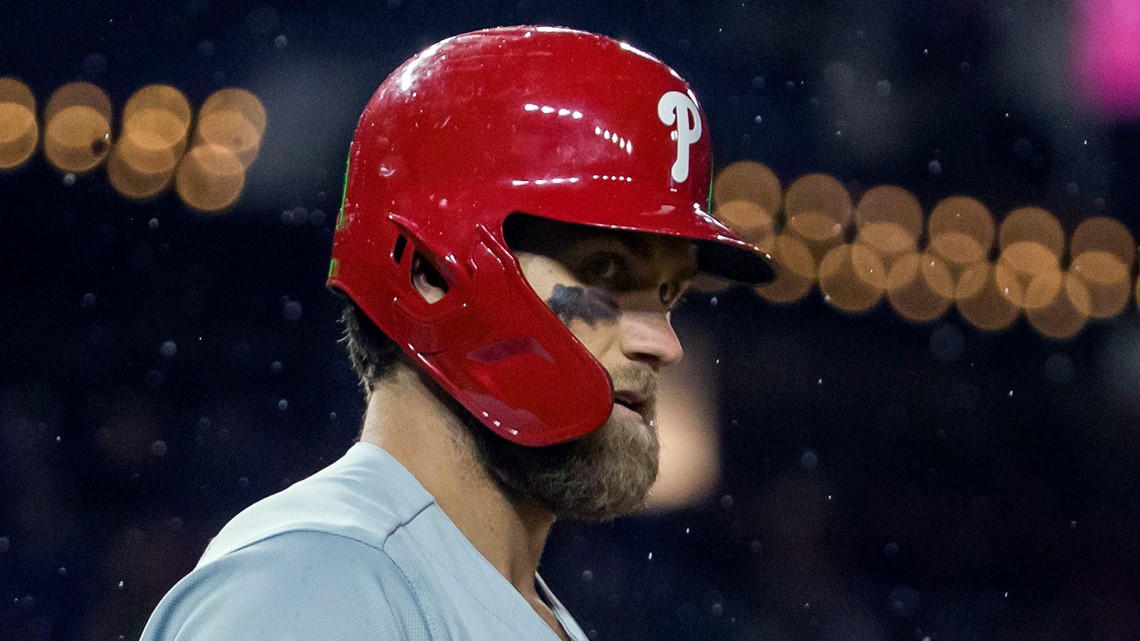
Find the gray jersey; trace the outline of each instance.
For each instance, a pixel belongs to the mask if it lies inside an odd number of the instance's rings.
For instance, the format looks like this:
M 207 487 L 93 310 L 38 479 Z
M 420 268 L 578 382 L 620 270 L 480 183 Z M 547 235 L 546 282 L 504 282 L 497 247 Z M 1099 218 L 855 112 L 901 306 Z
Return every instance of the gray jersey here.
M 415 477 L 384 450 L 358 442 L 340 460 L 311 477 L 257 503 L 235 516 L 210 544 L 196 567 L 163 598 L 144 630 L 141 641 L 291 640 L 370 641 L 393 640 L 558 640 L 557 635 L 514 588 L 461 533 Z M 573 641 L 586 641 L 586 635 L 536 574 L 537 587 Z

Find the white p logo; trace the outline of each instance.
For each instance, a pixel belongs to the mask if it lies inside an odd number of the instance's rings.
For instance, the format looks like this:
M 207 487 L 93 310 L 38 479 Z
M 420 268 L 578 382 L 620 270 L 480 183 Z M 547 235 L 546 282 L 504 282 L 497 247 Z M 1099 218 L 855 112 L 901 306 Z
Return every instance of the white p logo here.
M 689 147 L 700 139 L 702 131 L 699 111 L 695 102 L 686 94 L 678 91 L 671 91 L 664 94 L 659 101 L 657 109 L 659 118 L 664 125 L 671 126 L 676 124 L 675 137 L 677 144 L 677 157 L 671 169 L 672 178 L 677 182 L 684 182 L 689 176 Z

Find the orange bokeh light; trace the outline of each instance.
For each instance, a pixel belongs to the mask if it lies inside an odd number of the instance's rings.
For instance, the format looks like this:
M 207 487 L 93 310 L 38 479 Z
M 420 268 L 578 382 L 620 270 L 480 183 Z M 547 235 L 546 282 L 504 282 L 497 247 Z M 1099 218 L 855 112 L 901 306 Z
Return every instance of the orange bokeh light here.
M 930 250 L 946 260 L 952 271 L 986 260 L 994 240 L 995 228 L 993 219 L 985 205 L 972 197 L 954 196 L 945 199 L 938 203 L 931 213 L 928 225 Z
M 1019 315 L 1021 310 L 999 291 L 995 274 L 997 269 L 995 265 L 985 261 L 971 265 L 965 269 L 958 281 L 955 291 L 956 304 L 962 316 L 975 327 L 987 331 L 998 331 L 1010 327 Z
M 733 200 L 718 206 L 715 212 L 715 217 L 726 225 L 740 233 L 743 238 L 754 244 L 758 244 L 775 233 L 775 220 L 773 215 L 763 207 L 753 202 L 745 200 Z
M 30 89 L 23 83 L 13 78 L 0 78 L 0 170 L 14 169 L 25 163 L 34 152 L 39 140 L 39 128 L 36 116 L 36 101 Z
M 1118 315 L 1127 306 L 1132 289 L 1128 267 L 1120 259 L 1116 253 L 1100 250 L 1089 250 L 1076 255 L 1072 261 L 1069 271 L 1072 275 L 1080 280 L 1087 290 L 1089 301 L 1087 312 L 1092 318 L 1103 319 Z
M 950 271 L 943 260 L 937 256 L 928 252 L 913 252 L 904 255 L 895 260 L 888 273 L 887 280 L 887 297 L 892 308 L 907 320 L 917 323 L 926 323 L 941 317 L 948 309 L 953 299 L 954 282 Z
M 1041 245 L 1059 261 L 1063 257 L 1065 246 L 1065 234 L 1058 220 L 1046 210 L 1034 207 L 1023 207 L 1011 211 L 1001 223 L 999 231 L 999 247 L 1003 250 L 1016 243 L 1030 241 Z
M 818 279 L 825 301 L 841 310 L 852 313 L 866 312 L 875 306 L 881 299 L 887 283 L 887 271 L 877 253 L 860 244 L 842 244 L 829 251 L 820 264 L 818 272 Z
M 88 82 L 76 82 L 66 84 L 55 91 L 49 99 L 44 111 L 44 154 L 57 169 L 66 172 L 82 173 L 96 168 L 105 160 L 111 149 L 111 122 L 112 112 L 110 99 L 102 89 Z
M 1076 336 L 1087 323 L 1089 316 L 1086 311 L 1091 305 L 1088 291 L 1081 279 L 1070 273 L 1064 273 L 1063 278 L 1062 295 L 1055 296 L 1050 304 L 1026 311 L 1026 317 L 1031 326 L 1039 333 L 1049 338 L 1063 340 Z
M 816 280 L 817 270 L 815 259 L 805 243 L 798 237 L 784 233 L 780 233 L 770 238 L 759 247 L 772 256 L 778 268 L 776 277 L 772 282 L 755 288 L 759 295 L 767 300 L 777 303 L 790 303 L 800 300 L 810 291 Z
M 780 182 L 774 173 L 766 166 L 752 161 L 740 161 L 727 166 L 718 173 L 715 179 L 713 189 L 713 203 L 718 206 L 734 201 L 742 200 L 757 204 L 774 217 L 779 210 L 783 194 Z
M 124 107 L 122 132 L 116 147 L 121 159 L 143 175 L 173 171 L 185 151 L 192 115 L 189 103 L 179 90 L 166 85 L 150 85 L 135 92 Z
M 219 145 L 200 145 L 191 149 L 179 166 L 175 183 L 177 192 L 185 204 L 195 209 L 206 212 L 217 212 L 234 204 L 240 196 L 245 183 L 245 168 L 238 156 L 229 148 Z
M 195 135 L 195 146 L 211 144 L 220 145 L 232 151 L 245 167 L 249 167 L 257 157 L 266 127 L 266 111 L 260 100 L 250 92 L 242 89 L 230 88 L 217 91 L 208 98 L 198 112 L 198 122 Z

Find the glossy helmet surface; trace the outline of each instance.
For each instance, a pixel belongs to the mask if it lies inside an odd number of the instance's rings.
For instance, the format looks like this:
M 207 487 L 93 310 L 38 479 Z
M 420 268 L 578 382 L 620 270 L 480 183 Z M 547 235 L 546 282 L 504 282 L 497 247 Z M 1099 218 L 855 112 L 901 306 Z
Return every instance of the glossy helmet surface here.
M 583 436 L 602 426 L 613 410 L 613 387 L 607 372 L 531 289 L 504 240 L 504 220 L 515 212 L 571 223 L 684 237 L 695 240 L 701 270 L 750 284 L 771 279 L 770 259 L 706 213 L 711 167 L 708 124 L 690 87 L 671 68 L 644 52 L 603 36 L 561 28 L 507 27 L 462 34 L 432 46 L 400 66 L 383 82 L 363 112 L 351 145 L 343 205 L 335 234 L 328 285 L 348 296 L 459 402 L 497 434 L 521 445 L 543 446 Z M 412 285 L 411 265 L 416 254 L 435 266 L 448 285 L 442 299 L 430 304 Z

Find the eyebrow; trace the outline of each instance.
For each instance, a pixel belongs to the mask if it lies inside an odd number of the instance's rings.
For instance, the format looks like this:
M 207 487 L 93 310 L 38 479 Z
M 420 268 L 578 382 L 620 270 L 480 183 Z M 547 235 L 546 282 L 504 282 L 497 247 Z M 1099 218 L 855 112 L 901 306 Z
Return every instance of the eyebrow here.
M 647 238 L 639 235 L 628 235 L 620 233 L 616 235 L 615 239 L 637 257 L 647 261 L 653 261 L 651 247 Z M 695 261 L 691 264 L 687 265 L 674 275 L 673 279 L 677 281 L 685 281 L 694 279 L 701 272 Z

